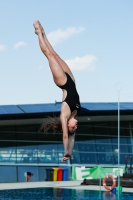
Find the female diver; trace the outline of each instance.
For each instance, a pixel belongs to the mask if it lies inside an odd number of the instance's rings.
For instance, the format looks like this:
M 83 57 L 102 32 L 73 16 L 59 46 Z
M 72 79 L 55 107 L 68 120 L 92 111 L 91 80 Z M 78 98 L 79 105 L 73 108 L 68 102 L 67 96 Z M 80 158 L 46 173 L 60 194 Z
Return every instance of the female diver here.
M 68 66 L 59 56 L 54 50 L 48 40 L 45 34 L 44 30 L 39 21 L 34 21 L 33 25 L 35 29 L 35 32 L 38 36 L 39 43 L 41 50 L 46 57 L 47 57 L 49 64 L 53 77 L 53 79 L 55 83 L 58 87 L 62 89 L 63 93 L 63 95 L 61 109 L 60 115 L 61 129 L 60 129 L 63 133 L 63 139 L 64 151 L 65 153 L 63 159 L 62 157 L 62 162 L 63 162 L 71 158 L 71 156 L 73 149 L 75 137 L 75 130 L 76 132 L 78 122 L 75 118 L 79 111 L 80 107 L 80 103 L 79 96 L 76 89 L 75 80 L 73 75 L 69 67 Z M 57 129 L 56 125 L 52 125 L 52 121 L 51 124 L 52 128 L 53 128 Z M 44 123 L 44 126 L 50 126 L 50 123 Z

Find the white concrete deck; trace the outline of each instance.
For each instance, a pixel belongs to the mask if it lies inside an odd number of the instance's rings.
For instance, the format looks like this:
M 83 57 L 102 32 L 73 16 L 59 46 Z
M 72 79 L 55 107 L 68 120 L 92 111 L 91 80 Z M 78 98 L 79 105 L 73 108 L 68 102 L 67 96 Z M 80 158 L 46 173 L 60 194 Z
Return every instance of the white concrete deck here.
M 18 189 L 35 188 L 49 187 L 62 188 L 66 188 L 82 190 L 100 190 L 101 188 L 101 191 L 107 191 L 103 186 L 99 187 L 101 186 L 88 185 L 84 186 L 85 185 L 80 185 L 82 181 L 55 181 L 57 182 L 51 181 L 45 181 L 43 182 L 29 182 L 13 183 L 0 183 L 0 190 L 14 189 Z M 123 187 L 123 192 L 133 192 L 133 188 L 129 188 Z

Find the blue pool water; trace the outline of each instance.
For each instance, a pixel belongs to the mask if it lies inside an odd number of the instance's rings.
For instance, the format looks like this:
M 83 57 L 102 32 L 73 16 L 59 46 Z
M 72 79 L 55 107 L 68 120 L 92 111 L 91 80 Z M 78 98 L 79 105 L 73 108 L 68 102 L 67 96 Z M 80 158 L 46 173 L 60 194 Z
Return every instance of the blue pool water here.
M 32 189 L 25 189 L 7 190 L 1 190 L 0 193 L 0 200 L 118 200 L 118 198 L 117 194 L 111 193 L 107 191 L 105 192 L 101 191 L 83 190 L 70 189 L 54 188 L 36 188 Z M 119 197 L 119 200 L 133 200 L 133 193 L 127 193 L 123 192 L 125 193 L 121 193 Z

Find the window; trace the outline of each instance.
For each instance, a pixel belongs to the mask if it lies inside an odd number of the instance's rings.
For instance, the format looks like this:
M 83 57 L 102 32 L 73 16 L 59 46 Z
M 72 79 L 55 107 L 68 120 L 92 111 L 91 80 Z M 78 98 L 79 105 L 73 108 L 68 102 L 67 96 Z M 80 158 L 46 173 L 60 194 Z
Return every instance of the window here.
M 81 164 L 97 164 L 96 158 L 96 154 L 94 153 L 80 153 L 80 158 Z

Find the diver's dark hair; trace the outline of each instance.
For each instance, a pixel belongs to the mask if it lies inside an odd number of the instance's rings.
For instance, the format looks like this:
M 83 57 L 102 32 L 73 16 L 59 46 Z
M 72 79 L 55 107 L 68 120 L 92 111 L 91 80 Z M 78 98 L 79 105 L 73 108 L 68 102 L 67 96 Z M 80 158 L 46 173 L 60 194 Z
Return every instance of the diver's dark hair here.
M 54 132 L 62 132 L 62 128 L 61 123 L 56 117 L 53 118 L 48 116 L 45 120 L 44 118 L 44 121 L 38 131 L 39 132 L 43 130 L 45 134 L 46 132 L 47 134 L 48 130 L 52 129 Z

